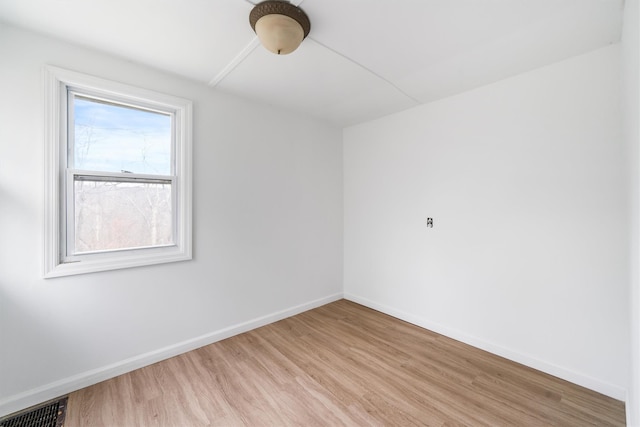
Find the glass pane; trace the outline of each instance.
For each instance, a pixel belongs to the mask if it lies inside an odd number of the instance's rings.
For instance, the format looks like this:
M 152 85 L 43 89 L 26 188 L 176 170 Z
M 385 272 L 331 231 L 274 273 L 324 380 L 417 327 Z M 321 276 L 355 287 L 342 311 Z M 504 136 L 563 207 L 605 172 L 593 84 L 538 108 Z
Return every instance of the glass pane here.
M 121 183 L 100 181 L 76 180 L 74 184 L 75 210 L 75 253 L 144 247 L 173 244 L 172 225 L 171 185 L 167 183 Z
M 70 123 L 74 130 L 73 151 L 74 159 L 72 167 L 78 169 L 111 172 L 127 172 L 143 174 L 171 175 L 172 115 L 154 112 L 77 96 L 71 96 L 74 123 Z

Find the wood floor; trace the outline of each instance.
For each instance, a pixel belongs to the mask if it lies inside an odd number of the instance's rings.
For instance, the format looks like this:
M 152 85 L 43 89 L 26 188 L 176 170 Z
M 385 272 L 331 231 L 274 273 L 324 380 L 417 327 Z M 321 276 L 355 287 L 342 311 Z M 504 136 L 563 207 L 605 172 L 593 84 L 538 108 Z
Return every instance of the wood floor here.
M 621 426 L 626 422 L 623 403 L 347 301 L 342 300 L 135 371 L 73 393 L 69 397 L 65 427 L 93 426 L 289 426 L 418 426 L 547 426 Z

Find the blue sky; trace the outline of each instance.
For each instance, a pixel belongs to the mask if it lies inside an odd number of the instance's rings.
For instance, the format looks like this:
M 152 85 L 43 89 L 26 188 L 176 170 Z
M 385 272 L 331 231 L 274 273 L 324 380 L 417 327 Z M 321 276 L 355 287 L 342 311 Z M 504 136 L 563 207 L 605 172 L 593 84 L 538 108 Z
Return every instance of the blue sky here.
M 117 172 L 124 170 L 134 173 L 171 175 L 171 115 L 93 101 L 87 98 L 74 97 L 74 151 L 75 163 L 73 167 L 77 169 Z

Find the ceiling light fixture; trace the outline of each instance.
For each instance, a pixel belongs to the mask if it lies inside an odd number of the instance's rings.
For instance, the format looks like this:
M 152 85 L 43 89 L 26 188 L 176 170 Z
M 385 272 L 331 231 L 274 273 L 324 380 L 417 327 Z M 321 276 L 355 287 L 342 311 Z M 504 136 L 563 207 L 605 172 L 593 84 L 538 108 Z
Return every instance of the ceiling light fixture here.
M 310 29 L 310 22 L 308 17 L 300 8 L 285 1 L 279 1 L 265 1 L 258 4 L 254 7 L 250 13 L 249 19 L 251 26 L 257 35 L 260 41 L 265 48 L 274 53 L 280 55 L 288 54 L 296 50 L 309 33 Z

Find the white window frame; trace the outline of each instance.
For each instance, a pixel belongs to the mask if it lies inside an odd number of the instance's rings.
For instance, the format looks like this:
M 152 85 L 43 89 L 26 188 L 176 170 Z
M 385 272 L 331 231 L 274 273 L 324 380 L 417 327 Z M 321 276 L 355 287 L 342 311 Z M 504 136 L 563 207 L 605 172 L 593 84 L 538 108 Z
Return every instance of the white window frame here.
M 189 100 L 47 65 L 44 70 L 45 101 L 44 106 L 45 129 L 44 146 L 45 163 L 44 188 L 44 277 L 49 278 L 125 268 L 188 260 L 192 259 L 192 105 Z M 174 244 L 170 245 L 82 254 L 67 256 L 68 224 L 68 212 L 72 211 L 68 206 L 67 192 L 72 191 L 73 175 L 90 175 L 106 177 L 119 175 L 101 172 L 76 170 L 67 167 L 67 113 L 68 94 L 69 90 L 131 105 L 170 113 L 174 116 L 173 137 L 173 165 L 171 175 L 172 191 Z M 127 177 L 151 181 L 159 179 L 158 176 L 137 174 Z

